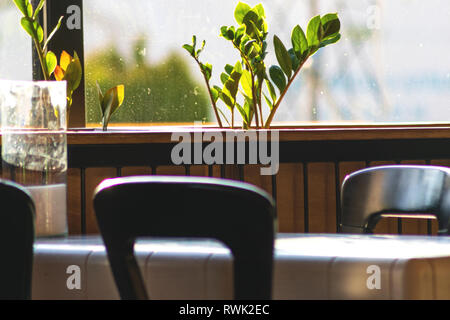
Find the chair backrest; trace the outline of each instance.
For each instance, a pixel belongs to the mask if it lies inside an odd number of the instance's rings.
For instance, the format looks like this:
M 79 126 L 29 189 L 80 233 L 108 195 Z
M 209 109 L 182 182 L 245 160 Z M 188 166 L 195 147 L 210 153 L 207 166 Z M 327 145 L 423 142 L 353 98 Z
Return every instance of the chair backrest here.
M 33 254 L 34 232 L 34 216 L 35 208 L 31 196 L 26 189 L 15 183 L 0 179 L 0 268 L 0 299 L 13 299 L 15 300 L 31 298 L 31 287 Z
M 373 167 L 357 171 L 347 176 L 344 180 L 341 191 L 341 232 L 348 233 L 372 233 L 377 222 L 381 219 L 382 215 L 390 214 L 402 216 L 407 215 L 419 217 L 423 215 L 433 215 L 437 218 L 439 227 L 439 234 L 449 234 L 450 204 L 450 169 L 444 167 L 419 165 L 393 165 Z
M 96 189 L 94 195 L 94 206 L 98 223 L 106 248 L 108 257 L 119 292 L 122 299 L 144 299 L 148 298 L 133 252 L 134 241 L 139 237 L 184 237 L 209 238 L 221 241 L 230 249 L 234 259 L 233 267 L 234 273 L 234 299 L 271 299 L 273 252 L 273 248 L 276 218 L 274 201 L 267 193 L 249 184 L 223 179 L 191 177 L 139 176 L 104 180 Z

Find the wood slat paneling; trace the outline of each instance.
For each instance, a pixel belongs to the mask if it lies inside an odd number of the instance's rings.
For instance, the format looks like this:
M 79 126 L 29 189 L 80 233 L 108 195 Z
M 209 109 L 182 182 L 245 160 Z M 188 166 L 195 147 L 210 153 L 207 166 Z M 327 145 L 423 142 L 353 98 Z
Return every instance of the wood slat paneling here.
M 208 166 L 206 165 L 194 165 L 190 166 L 190 175 L 193 176 L 198 176 L 205 177 L 209 175 L 208 168 Z
M 105 179 L 110 178 L 116 177 L 116 168 L 96 168 L 86 168 L 85 172 L 86 180 L 85 188 L 86 210 L 86 234 L 98 234 L 99 232 L 92 201 L 95 188 L 97 187 L 99 183 Z
M 81 170 L 77 168 L 69 168 L 67 172 L 67 201 L 68 227 L 70 235 L 74 235 L 81 234 L 81 174 Z
M 276 196 L 277 200 L 278 230 L 280 232 L 304 232 L 304 187 L 303 164 L 299 163 L 282 163 L 280 166 L 276 180 L 277 192 Z
M 261 188 L 270 194 L 272 194 L 272 176 L 266 175 L 262 175 L 260 174 L 260 170 L 262 166 L 258 165 L 245 165 L 244 168 L 244 181 L 259 187 Z
M 150 175 L 152 172 L 151 168 L 148 166 L 140 166 L 138 167 L 123 167 L 121 171 L 122 171 L 122 176 L 129 176 L 146 175 Z
M 171 175 L 182 176 L 186 174 L 186 170 L 184 166 L 158 166 L 156 169 L 156 174 L 159 175 Z
M 307 165 L 308 177 L 308 197 L 309 219 L 309 232 L 314 233 L 336 233 L 336 200 L 335 177 L 335 170 L 334 163 L 316 162 L 318 163 L 310 163 Z

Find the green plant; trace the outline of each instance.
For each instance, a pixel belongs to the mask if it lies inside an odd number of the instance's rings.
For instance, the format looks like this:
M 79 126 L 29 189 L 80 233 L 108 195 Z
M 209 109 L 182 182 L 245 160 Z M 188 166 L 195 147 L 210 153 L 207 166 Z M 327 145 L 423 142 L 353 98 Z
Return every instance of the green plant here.
M 63 51 L 60 58 L 60 65 L 58 66 L 57 56 L 47 48 L 50 41 L 61 26 L 63 16 L 60 17 L 57 24 L 44 42 L 44 31 L 38 20 L 38 16 L 45 3 L 45 0 L 41 0 L 34 10 L 29 0 L 14 0 L 14 3 L 24 16 L 21 19 L 21 24 L 23 28 L 32 38 L 40 63 L 44 80 L 50 80 L 53 73 L 56 81 L 60 81 L 64 80 L 67 81 L 67 104 L 68 114 L 72 103 L 72 97 L 73 93 L 78 87 L 80 83 L 82 74 L 82 69 L 80 61 L 76 52 L 74 52 L 74 57 L 70 56 L 67 52 Z
M 228 40 L 239 53 L 241 60 L 232 65 L 227 64 L 220 76 L 222 87 L 209 85 L 212 73 L 212 65 L 199 61 L 199 56 L 205 46 L 204 40 L 200 48 L 196 50 L 197 38 L 193 35 L 192 44 L 183 45 L 199 66 L 204 78 L 216 118 L 219 126 L 223 127 L 220 115 L 234 129 L 235 109 L 239 112 L 243 120 L 243 128 L 247 129 L 251 127 L 253 120 L 256 128 L 269 128 L 277 110 L 291 84 L 307 60 L 322 47 L 337 42 L 340 38 L 340 21 L 336 13 L 330 13 L 323 16 L 318 15 L 312 18 L 308 23 L 306 35 L 299 25 L 294 27 L 291 34 L 292 48 L 287 49 L 278 36 L 273 35 L 273 43 L 278 64 L 270 67 L 268 73 L 264 61 L 266 55 L 268 30 L 264 8 L 260 3 L 252 8 L 247 4 L 239 2 L 235 9 L 234 16 L 238 26 L 222 26 L 219 35 Z M 231 122 L 225 115 L 217 105 L 219 99 L 227 106 L 231 113 Z M 269 114 L 264 120 L 262 105 L 263 98 L 269 109 Z M 238 101 L 238 92 L 244 98 Z M 275 89 L 275 85 L 278 89 L 278 95 Z
M 107 90 L 105 94 L 103 95 L 100 85 L 96 82 L 97 86 L 98 96 L 100 104 L 102 115 L 102 121 L 103 131 L 106 131 L 111 115 L 122 105 L 124 98 L 124 85 L 118 85 Z

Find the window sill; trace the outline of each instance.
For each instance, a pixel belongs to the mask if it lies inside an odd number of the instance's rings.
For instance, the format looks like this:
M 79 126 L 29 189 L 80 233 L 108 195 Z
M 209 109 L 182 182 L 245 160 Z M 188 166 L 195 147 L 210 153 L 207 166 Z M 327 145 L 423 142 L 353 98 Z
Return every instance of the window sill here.
M 339 141 L 384 140 L 405 139 L 409 140 L 416 139 L 450 139 L 450 124 L 410 124 L 406 125 L 396 124 L 379 124 L 327 125 L 309 125 L 299 126 L 276 126 L 271 129 L 278 129 L 280 141 Z M 68 131 L 68 143 L 73 145 L 86 144 L 126 144 L 169 143 L 174 142 L 171 138 L 173 132 L 184 133 L 204 132 L 217 133 L 223 133 L 233 131 L 244 131 L 241 129 L 235 129 L 219 128 L 213 125 L 197 126 L 182 125 L 180 126 L 157 126 L 123 127 L 116 126 L 108 128 L 108 131 L 102 131 L 101 127 L 93 128 L 88 128 L 72 129 Z

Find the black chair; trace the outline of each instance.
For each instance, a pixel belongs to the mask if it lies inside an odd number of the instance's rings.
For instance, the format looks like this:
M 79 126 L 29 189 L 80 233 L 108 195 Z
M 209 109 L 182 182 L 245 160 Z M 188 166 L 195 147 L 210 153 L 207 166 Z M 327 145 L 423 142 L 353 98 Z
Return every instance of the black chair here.
M 0 255 L 0 299 L 10 299 L 19 300 L 31 298 L 31 287 L 33 254 L 34 232 L 34 216 L 35 208 L 31 196 L 26 189 L 15 183 L 0 179 Z
M 161 237 L 188 237 L 217 239 L 229 247 L 234 259 L 234 299 L 271 299 L 273 252 L 275 225 L 275 205 L 273 199 L 265 192 L 249 184 L 223 179 L 190 177 L 140 176 L 109 179 L 103 181 L 96 189 L 94 195 L 94 206 L 98 223 L 106 248 L 115 281 L 122 299 L 148 299 L 142 278 L 135 259 L 133 249 L 136 238 L 148 236 Z
M 450 219 L 450 169 L 438 166 L 402 165 L 389 165 L 369 168 L 357 171 L 347 176 L 344 180 L 341 191 L 341 233 L 371 233 L 379 220 L 386 215 L 398 216 L 425 217 L 433 216 L 437 218 L 439 228 L 438 235 L 450 235 L 449 223 Z

